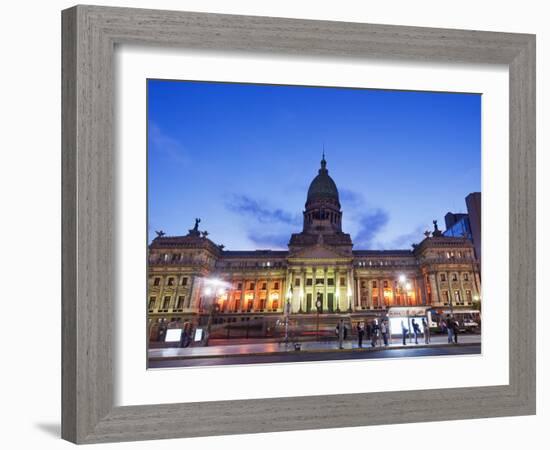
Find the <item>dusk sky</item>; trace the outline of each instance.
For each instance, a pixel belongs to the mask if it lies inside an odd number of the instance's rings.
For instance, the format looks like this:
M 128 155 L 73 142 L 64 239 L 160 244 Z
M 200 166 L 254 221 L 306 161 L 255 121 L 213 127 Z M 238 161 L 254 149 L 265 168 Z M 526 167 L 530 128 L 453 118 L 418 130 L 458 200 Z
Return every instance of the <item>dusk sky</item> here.
M 432 228 L 432 220 L 437 219 L 442 230 L 446 212 L 465 212 L 465 196 L 481 189 L 481 95 L 330 88 L 148 80 L 148 240 L 155 237 L 154 230 L 164 230 L 167 235 L 184 235 L 194 224 L 195 217 L 201 218 L 200 229 L 209 231 L 209 238 L 231 250 L 286 249 L 290 234 L 302 230 L 302 217 L 308 186 L 318 171 L 324 145 L 329 174 L 338 186 L 343 214 L 343 231 L 351 234 L 355 249 L 410 249 L 411 243 L 422 241 L 424 231 Z

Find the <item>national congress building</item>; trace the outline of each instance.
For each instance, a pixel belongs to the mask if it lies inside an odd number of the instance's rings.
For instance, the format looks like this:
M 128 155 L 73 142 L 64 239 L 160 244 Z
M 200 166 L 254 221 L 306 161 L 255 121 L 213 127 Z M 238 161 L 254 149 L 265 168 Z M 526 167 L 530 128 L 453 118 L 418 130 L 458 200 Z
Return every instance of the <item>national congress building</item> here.
M 284 314 L 285 304 L 290 314 L 295 316 L 347 314 L 354 318 L 380 317 L 394 306 L 430 306 L 444 308 L 471 308 L 480 298 L 481 283 L 478 262 L 472 242 L 465 237 L 446 237 L 438 228 L 434 220 L 434 231 L 425 233 L 425 238 L 409 250 L 379 250 L 355 249 L 350 235 L 342 231 L 342 209 L 336 184 L 330 176 L 324 156 L 320 168 L 308 189 L 301 231 L 290 236 L 287 250 L 262 250 L 246 251 L 226 250 L 199 230 L 199 218 L 188 234 L 181 236 L 166 236 L 161 233 L 149 244 L 148 265 L 148 315 L 150 323 L 178 321 L 196 321 L 216 304 L 216 319 L 220 323 L 230 323 L 252 317 L 256 319 Z M 219 288 L 208 288 L 211 280 L 217 280 Z

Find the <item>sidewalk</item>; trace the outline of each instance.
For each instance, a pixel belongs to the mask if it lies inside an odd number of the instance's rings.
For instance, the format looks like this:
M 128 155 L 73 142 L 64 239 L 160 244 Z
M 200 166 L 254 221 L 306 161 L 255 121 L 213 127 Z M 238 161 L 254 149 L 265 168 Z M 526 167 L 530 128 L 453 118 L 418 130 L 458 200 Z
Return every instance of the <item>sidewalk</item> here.
M 296 351 L 292 342 L 288 344 L 273 342 L 262 342 L 234 345 L 223 345 L 203 347 L 173 348 L 167 348 L 149 349 L 148 355 L 150 360 L 161 360 L 218 357 L 247 356 L 283 354 Z M 418 340 L 418 344 L 411 343 L 407 339 L 407 345 L 403 346 L 401 339 L 394 338 L 387 347 L 381 345 L 379 340 L 377 347 L 372 347 L 370 341 L 363 341 L 363 347 L 359 349 L 357 340 L 344 342 L 342 351 L 374 351 L 388 349 L 396 349 L 419 348 L 439 346 L 457 346 L 455 345 L 481 344 L 481 335 L 459 335 L 458 344 L 448 344 L 447 336 L 433 336 L 430 344 L 424 344 L 423 338 Z M 325 342 L 314 341 L 310 342 L 301 342 L 301 352 L 333 352 L 339 350 L 337 340 Z

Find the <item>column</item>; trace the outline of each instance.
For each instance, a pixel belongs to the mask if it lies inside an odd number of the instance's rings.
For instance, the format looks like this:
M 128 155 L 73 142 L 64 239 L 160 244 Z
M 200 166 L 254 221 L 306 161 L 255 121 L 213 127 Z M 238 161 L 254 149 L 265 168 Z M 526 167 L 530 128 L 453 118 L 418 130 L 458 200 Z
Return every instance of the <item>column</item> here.
M 193 296 L 194 298 L 197 283 L 196 278 L 194 275 L 190 275 L 190 287 L 188 295 L 189 295 L 189 299 L 187 304 L 189 305 L 189 309 L 194 310 L 196 313 L 196 306 Z
M 312 309 L 313 311 L 317 311 L 316 306 L 317 299 L 316 280 L 316 268 L 314 265 L 312 268 Z
M 286 276 L 282 276 L 281 279 L 279 287 L 280 287 L 279 292 L 279 309 L 283 308 L 283 312 L 286 304 L 286 290 L 288 289 Z
M 429 279 L 431 284 L 432 296 L 432 304 L 440 304 L 443 302 L 442 301 L 439 289 L 439 283 L 437 275 L 438 275 L 436 271 L 435 273 L 433 273 L 429 274 Z
M 227 291 L 227 299 L 225 305 L 225 311 L 226 313 L 231 312 L 234 310 L 233 299 L 233 279 L 232 277 L 229 281 L 229 287 Z
M 402 306 L 403 302 L 403 296 L 402 294 L 403 290 L 401 286 L 400 285 L 401 294 L 400 298 L 400 302 L 397 302 L 396 290 L 395 288 L 396 284 L 395 280 L 391 280 L 392 286 L 391 285 L 392 291 L 392 304 Z
M 273 308 L 271 308 L 270 289 L 270 285 L 271 281 L 269 275 L 268 276 L 266 279 L 266 311 L 268 311 Z
M 335 305 L 336 311 L 339 312 L 343 311 L 346 308 L 343 308 L 343 300 L 340 283 L 341 274 L 340 269 L 339 267 L 335 267 L 334 270 L 334 281 L 335 293 L 334 291 Z
M 323 300 L 323 311 L 328 311 L 328 307 L 327 288 L 327 266 L 323 267 L 324 289 Z
M 464 281 L 463 282 L 464 274 L 463 272 L 458 272 L 459 280 L 459 284 L 460 288 L 461 302 L 465 304 L 467 300 L 467 298 L 465 294 Z
M 449 305 L 451 310 L 452 310 L 455 303 L 454 300 L 454 290 L 452 286 L 450 274 L 450 272 L 446 272 L 447 282 L 448 286 L 449 300 Z
M 359 310 L 360 309 L 360 305 L 361 299 L 360 300 L 361 294 L 361 287 L 360 282 L 361 282 L 359 274 L 356 274 L 355 285 L 356 283 L 356 291 L 355 306 L 356 310 Z
M 258 276 L 254 276 L 254 301 L 252 304 L 252 311 L 256 311 L 261 308 L 260 307 L 260 296 L 258 292 L 258 285 L 259 281 Z
M 367 300 L 367 307 L 370 309 L 374 308 L 373 307 L 373 296 L 372 279 L 368 278 L 367 279 L 366 281 L 368 289 Z
M 354 309 L 352 308 L 353 302 L 353 292 L 354 290 L 352 284 L 353 274 L 353 270 L 352 268 L 348 268 L 347 272 L 346 285 L 346 303 L 349 310 L 351 311 Z
M 246 277 L 242 279 L 241 294 L 241 299 L 240 308 L 241 312 L 245 312 L 246 310 L 246 303 L 247 303 L 245 298 L 246 288 L 246 281 L 247 283 Z
M 385 304 L 384 295 L 383 280 L 379 279 L 378 280 L 379 299 L 379 306 L 386 308 L 387 305 Z
M 428 300 L 426 283 L 425 281 L 426 279 L 424 275 L 422 275 L 421 282 L 420 281 L 421 291 L 421 304 L 426 305 L 428 304 Z
M 300 312 L 305 312 L 306 310 L 306 303 L 305 305 L 306 297 L 306 286 L 307 272 L 306 267 L 302 267 L 302 272 L 301 270 L 302 278 L 303 282 L 300 289 Z

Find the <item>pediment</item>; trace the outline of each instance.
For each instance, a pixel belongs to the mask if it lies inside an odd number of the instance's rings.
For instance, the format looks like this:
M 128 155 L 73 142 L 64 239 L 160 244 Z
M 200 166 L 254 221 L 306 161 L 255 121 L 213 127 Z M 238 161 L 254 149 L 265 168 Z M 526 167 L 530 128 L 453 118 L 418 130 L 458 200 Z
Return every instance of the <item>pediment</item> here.
M 309 247 L 304 248 L 291 255 L 290 258 L 309 259 L 324 259 L 341 258 L 345 257 L 348 258 L 352 256 L 348 254 L 328 246 L 321 244 L 316 244 L 316 245 Z

